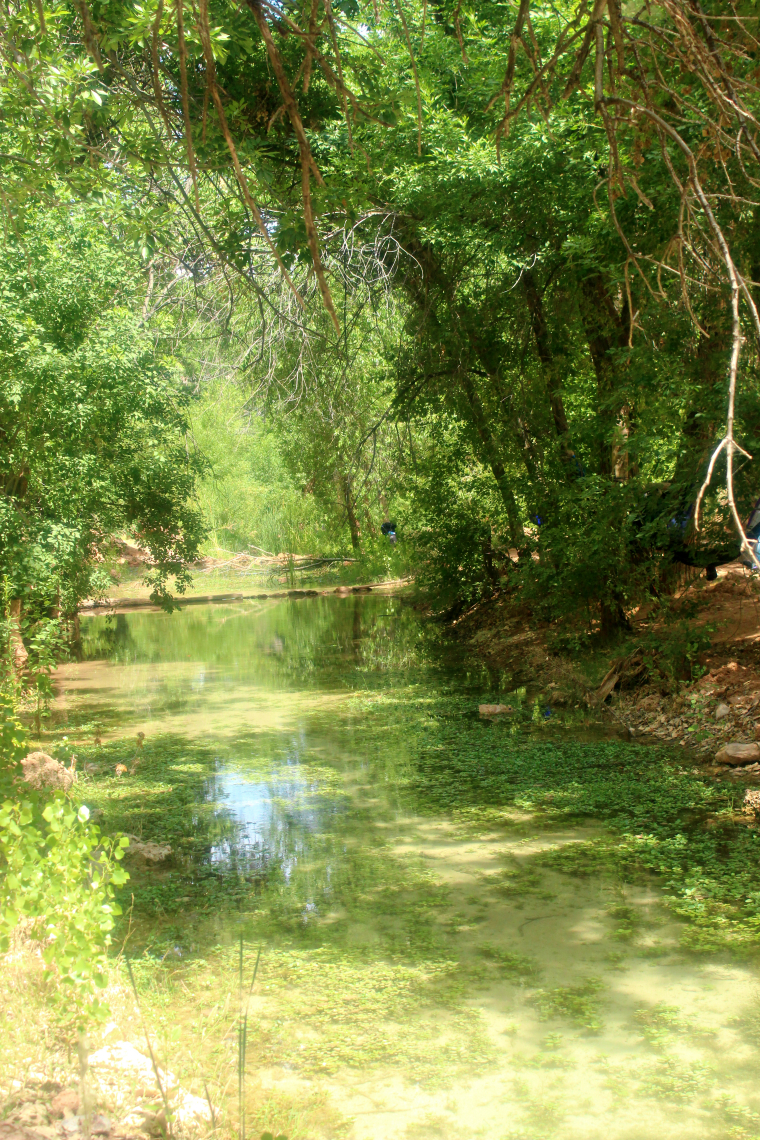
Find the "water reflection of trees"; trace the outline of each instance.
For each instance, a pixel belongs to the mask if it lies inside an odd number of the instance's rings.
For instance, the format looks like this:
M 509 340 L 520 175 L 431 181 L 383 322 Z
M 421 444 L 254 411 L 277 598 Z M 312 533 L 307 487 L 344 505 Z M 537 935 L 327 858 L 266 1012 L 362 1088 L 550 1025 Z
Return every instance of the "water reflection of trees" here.
M 268 604 L 257 609 L 255 605 L 189 607 L 170 615 L 153 612 L 90 618 L 82 627 L 85 659 L 105 658 L 115 664 L 203 662 L 204 668 L 219 681 L 233 683 L 256 676 L 258 683 L 276 688 L 309 687 L 356 687 L 358 671 L 362 685 L 370 684 L 369 674 L 431 666 L 441 651 L 440 632 L 429 623 L 423 624 L 410 606 L 396 598 L 355 596 L 347 598 L 319 598 Z M 163 676 L 170 681 L 170 668 Z
M 91 659 L 105 657 L 124 672 L 113 676 L 126 720 L 183 711 L 197 716 L 196 739 L 149 736 L 149 744 L 167 760 L 155 779 L 173 781 L 183 765 L 199 760 L 197 776 L 186 778 L 175 893 L 211 910 L 235 909 L 301 939 L 339 938 L 352 914 L 386 912 L 386 938 L 418 939 L 392 900 L 419 878 L 383 848 L 383 824 L 394 817 L 399 785 L 405 783 L 413 743 L 394 731 L 368 738 L 362 713 L 343 704 L 298 702 L 300 694 L 374 690 L 395 693 L 408 684 L 436 686 L 452 675 L 462 687 L 461 654 L 450 662 L 437 627 L 420 621 L 414 609 L 397 598 L 354 596 L 290 601 L 279 604 L 191 607 L 171 615 L 151 612 L 90 619 L 85 628 L 85 653 Z M 139 817 L 148 838 L 162 838 L 162 804 L 148 807 L 137 799 L 129 807 L 132 833 Z M 286 714 L 287 728 L 272 728 L 265 716 L 270 699 Z M 483 684 L 482 672 L 468 681 Z
M 83 641 L 84 660 L 106 659 L 114 663 L 127 664 L 137 659 L 138 643 L 134 636 L 131 622 L 125 613 L 106 615 L 98 620 L 84 623 L 85 637 Z
M 274 732 L 217 752 L 212 760 L 207 748 L 184 739 L 166 737 L 153 745 L 167 760 L 155 773 L 156 782 L 172 781 L 172 797 L 180 791 L 181 772 L 186 774 L 179 798 L 185 802 L 180 837 L 175 838 L 176 867 L 172 873 L 172 895 L 192 902 L 189 915 L 201 909 L 235 925 L 244 920 L 260 937 L 285 937 L 309 945 L 347 945 L 357 924 L 367 927 L 380 922 L 378 937 L 388 952 L 401 953 L 435 940 L 434 919 L 414 894 L 430 887 L 419 870 L 387 851 L 384 827 L 396 816 L 395 788 L 400 759 L 398 736 L 373 746 L 371 759 L 363 753 L 364 738 L 347 722 L 316 721 L 313 726 L 286 733 Z M 169 803 L 155 803 L 135 790 L 133 803 L 122 803 L 123 827 L 134 832 L 139 817 L 142 838 L 167 839 L 161 825 L 172 809 Z M 155 892 L 135 890 L 136 913 L 152 914 Z M 161 895 L 162 910 L 173 909 L 168 890 Z M 175 805 L 172 825 L 179 827 Z M 198 938 L 188 926 L 188 937 Z

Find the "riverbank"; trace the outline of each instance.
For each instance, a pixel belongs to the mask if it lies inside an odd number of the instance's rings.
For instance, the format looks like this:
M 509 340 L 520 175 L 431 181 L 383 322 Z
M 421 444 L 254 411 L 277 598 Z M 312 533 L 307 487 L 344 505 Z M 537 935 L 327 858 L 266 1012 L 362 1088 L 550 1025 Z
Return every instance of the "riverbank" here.
M 738 563 L 720 568 L 716 582 L 694 579 L 671 599 L 666 617 L 650 608 L 633 614 L 630 629 L 615 645 L 599 645 L 589 638 L 584 653 L 557 649 L 557 628 L 539 621 L 506 593 L 475 606 L 451 625 L 455 637 L 494 668 L 529 680 L 548 707 L 586 709 L 589 719 L 618 726 L 634 738 L 684 747 L 701 761 L 712 760 L 727 743 L 760 743 L 760 581 Z M 718 773 L 741 779 L 759 775 L 753 768 L 718 765 Z
M 332 595 L 343 596 L 369 594 L 396 594 L 411 584 L 411 578 L 398 578 L 319 589 L 303 589 L 271 590 L 267 592 L 235 592 L 212 594 L 192 593 L 188 595 L 179 595 L 173 598 L 172 607 L 176 609 L 192 606 L 235 603 L 244 601 L 289 600 L 324 597 Z M 80 613 L 122 613 L 136 610 L 159 611 L 163 608 L 152 601 L 146 586 L 141 594 L 111 597 L 84 601 L 80 608 Z
M 388 584 L 399 585 L 410 581 L 405 552 L 386 543 L 358 558 L 294 554 L 242 553 L 216 549 L 189 566 L 190 579 L 182 593 L 174 593 L 174 605 L 202 604 L 261 597 L 283 597 L 291 593 L 296 596 L 328 593 L 337 588 L 363 588 Z M 109 580 L 106 594 L 85 601 L 81 607 L 83 613 L 104 609 L 150 607 L 153 587 L 145 580 L 153 567 L 145 550 L 116 539 L 112 556 L 101 567 Z

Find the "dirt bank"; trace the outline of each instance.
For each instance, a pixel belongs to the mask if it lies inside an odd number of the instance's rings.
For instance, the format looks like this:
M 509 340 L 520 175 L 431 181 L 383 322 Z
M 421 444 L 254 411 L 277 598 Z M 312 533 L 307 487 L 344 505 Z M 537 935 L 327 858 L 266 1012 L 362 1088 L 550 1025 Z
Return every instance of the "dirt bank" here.
M 597 647 L 576 656 L 556 652 L 552 647 L 557 631 L 552 625 L 537 620 L 507 592 L 473 607 L 453 624 L 454 633 L 493 666 L 513 675 L 517 682 L 535 685 L 550 705 L 586 708 L 593 719 L 616 722 L 633 736 L 663 741 L 692 749 L 703 759 L 712 759 L 725 743 L 760 743 L 760 579 L 736 562 L 720 569 L 717 581 L 708 584 L 701 576 L 682 588 L 672 601 L 671 626 L 666 627 L 660 614 L 649 607 L 633 614 L 630 632 L 615 646 Z M 677 650 L 679 640 L 708 646 L 693 656 L 686 669 L 669 670 L 666 649 L 657 650 L 658 644 Z M 760 768 L 724 768 L 726 774 L 760 776 Z

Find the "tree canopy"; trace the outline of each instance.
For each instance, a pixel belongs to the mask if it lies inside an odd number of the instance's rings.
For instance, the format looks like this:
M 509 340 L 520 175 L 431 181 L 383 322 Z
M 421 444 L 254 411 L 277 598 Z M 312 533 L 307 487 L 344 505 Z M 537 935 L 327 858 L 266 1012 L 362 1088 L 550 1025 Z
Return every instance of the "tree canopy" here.
M 613 626 L 635 600 L 657 589 L 686 519 L 697 564 L 726 546 L 758 490 L 750 463 L 758 431 L 757 345 L 758 21 L 751 5 L 675 0 L 633 8 L 616 0 L 498 3 L 332 0 L 136 3 L 78 0 L 53 7 L 5 3 L 0 168 L 9 236 L 27 211 L 53 215 L 66 202 L 98 203 L 141 282 L 147 308 L 197 379 L 232 376 L 248 409 L 267 409 L 293 480 L 343 522 L 355 550 L 394 501 L 432 568 L 446 568 L 449 592 L 464 598 L 501 580 L 517 559 L 526 584 L 537 576 L 554 613 L 597 611 Z M 712 481 L 704 507 L 694 505 L 708 473 Z M 175 517 L 189 484 L 176 484 Z
M 0 319 L 0 479 L 0 563 L 7 599 L 22 598 L 29 619 L 51 607 L 72 615 L 83 597 L 98 586 L 92 572 L 117 533 L 126 530 L 138 535 L 152 559 L 151 577 L 159 597 L 165 594 L 169 575 L 182 584 L 202 534 L 202 521 L 189 496 L 202 461 L 187 446 L 187 410 L 190 394 L 180 365 L 148 331 L 135 305 L 141 277 L 91 209 L 70 201 L 53 209 L 25 210 L 23 228 L 5 231 Z

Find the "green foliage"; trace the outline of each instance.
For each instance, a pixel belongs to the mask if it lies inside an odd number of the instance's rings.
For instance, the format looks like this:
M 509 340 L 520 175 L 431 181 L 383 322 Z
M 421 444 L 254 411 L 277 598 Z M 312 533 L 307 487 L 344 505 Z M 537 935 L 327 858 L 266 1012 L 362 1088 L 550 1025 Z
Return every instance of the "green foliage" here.
M 45 670 L 55 652 L 45 626 L 54 608 L 64 620 L 92 588 L 92 573 L 115 532 L 134 534 L 153 557 L 147 576 L 161 598 L 173 574 L 180 590 L 202 533 L 201 517 L 190 499 L 200 463 L 188 450 L 186 438 L 189 395 L 180 366 L 149 333 L 134 311 L 140 275 L 92 209 L 71 203 L 56 209 L 33 208 L 29 203 L 22 232 L 7 232 L 2 244 L 4 264 L 0 326 L 0 530 L 0 570 L 5 600 L 22 599 L 22 631 Z
M 584 612 L 589 618 L 600 601 L 627 608 L 644 597 L 647 567 L 633 565 L 631 554 L 635 539 L 633 501 L 636 488 L 628 484 L 614 484 L 593 475 L 576 482 L 548 505 L 538 533 L 539 562 L 527 562 L 523 573 L 526 595 L 545 618 L 568 617 Z
M 438 605 L 449 607 L 474 601 L 493 589 L 506 557 L 504 550 L 493 551 L 491 535 L 503 529 L 504 511 L 492 473 L 474 458 L 468 444 L 466 430 L 453 416 L 429 417 L 418 437 L 417 467 L 410 481 L 410 491 L 401 513 L 405 533 L 413 544 L 417 585 L 435 598 Z
M 328 337 L 326 316 L 314 304 L 312 317 L 325 335 L 315 343 L 307 372 L 301 360 L 302 346 L 297 338 L 288 338 L 288 351 L 280 354 L 268 405 L 278 449 L 294 483 L 313 500 L 330 547 L 357 556 L 389 547 L 379 530 L 383 521 L 397 521 L 396 511 L 408 472 L 412 445 L 397 423 L 385 423 L 393 396 L 392 371 L 400 301 L 376 295 L 371 283 L 361 282 L 353 286 L 342 282 L 343 318 L 347 323 L 346 334 L 336 344 Z M 293 376 L 304 370 L 305 390 L 292 395 Z M 376 312 L 381 302 L 386 312 Z
M 718 225 L 749 280 L 760 250 L 760 230 L 751 207 L 757 152 L 745 134 L 759 107 L 750 16 L 701 47 L 720 5 L 699 14 L 681 0 L 654 23 L 628 20 L 597 62 L 592 12 L 585 3 L 532 3 L 526 27 L 510 5 L 460 5 L 429 20 L 422 0 L 400 9 L 357 0 L 313 10 L 315 43 L 306 35 L 300 6 L 236 8 L 215 0 L 184 28 L 159 1 L 102 0 L 95 13 L 69 2 L 59 9 L 5 7 L 9 52 L 0 99 L 0 139 L 6 172 L 10 282 L 4 298 L 23 348 L 26 328 L 42 328 L 45 351 L 22 352 L 17 375 L 45 373 L 45 392 L 65 371 L 73 392 L 84 371 L 119 377 L 123 392 L 158 392 L 158 410 L 128 409 L 140 428 L 128 470 L 133 499 L 110 467 L 109 432 L 92 413 L 92 384 L 85 384 L 78 464 L 71 462 L 71 432 L 42 434 L 39 446 L 59 447 L 67 470 L 44 486 L 94 487 L 99 516 L 87 535 L 78 512 L 55 507 L 19 562 L 13 589 L 24 589 L 28 566 L 48 564 L 50 586 L 81 597 L 89 548 L 104 528 L 136 527 L 155 556 L 158 594 L 196 548 L 201 526 L 187 505 L 195 459 L 183 452 L 187 388 L 175 381 L 169 415 L 164 381 L 183 357 L 199 387 L 222 371 L 238 385 L 246 419 L 273 412 L 277 460 L 262 478 L 268 433 L 209 432 L 200 426 L 218 474 L 204 485 L 203 502 L 220 545 L 305 548 L 313 540 L 357 553 L 371 546 L 381 518 L 404 513 L 428 589 L 461 606 L 497 586 L 510 548 L 524 551 L 526 591 L 554 618 L 610 633 L 665 580 L 678 544 L 667 525 L 692 502 L 722 425 L 732 337 L 726 257 Z M 59 235 L 40 257 L 26 216 L 59 199 L 97 203 L 112 223 L 108 257 L 91 212 L 89 266 L 104 288 L 83 287 L 76 247 Z M 760 435 L 758 372 L 745 353 L 735 425 L 751 453 Z M 658 502 L 651 528 L 639 509 L 653 483 L 672 482 L 678 506 Z M 740 509 L 757 496 L 756 477 L 749 466 L 736 472 Z M 707 58 L 737 85 L 743 103 L 719 95 Z M 725 501 L 713 499 L 720 548 L 732 547 Z M 684 156 L 693 152 L 712 215 L 692 199 L 698 183 Z M 82 297 L 111 318 L 87 323 L 82 343 Z M 698 558 L 709 552 L 713 537 L 692 531 Z M 40 319 L 40 296 L 54 296 L 52 320 Z M 97 390 L 110 429 L 115 401 Z M 37 309 L 18 298 L 26 274 Z M 122 287 L 147 272 L 145 292 Z M 5 476 L 27 478 L 17 456 Z M 684 216 L 697 227 L 684 247 Z M 620 97 L 635 111 L 611 112 Z M 51 333 L 70 333 L 64 351 Z
M 705 673 L 705 667 L 699 661 L 711 646 L 711 638 L 715 631 L 714 623 L 696 624 L 686 616 L 677 616 L 665 609 L 663 626 L 658 629 L 648 631 L 641 642 L 644 653 L 644 660 L 651 680 L 663 684 L 668 688 L 677 689 L 679 682 L 688 682 L 696 680 Z
M 491 962 L 495 964 L 500 976 L 524 983 L 530 980 L 534 980 L 538 972 L 538 968 L 535 962 L 526 956 L 513 953 L 491 943 L 483 942 L 478 947 L 478 953 Z
M 89 823 L 89 811 L 85 805 L 76 810 L 65 795 L 59 793 L 43 807 L 32 798 L 14 802 L 7 800 L 0 806 L 0 915 L 0 949 L 7 950 L 13 933 L 39 945 L 43 961 L 54 979 L 49 995 L 65 1017 L 102 1018 L 108 1011 L 100 996 L 108 981 L 107 955 L 115 918 L 122 911 L 114 899 L 113 888 L 126 882 L 128 875 L 118 864 L 128 839 L 103 840 L 97 827 Z
M 27 752 L 27 733 L 16 713 L 12 697 L 6 692 L 0 691 L 0 796 L 4 797 L 8 795 L 21 771 L 21 761 Z
M 313 496 L 305 494 L 286 468 L 275 430 L 267 419 L 245 409 L 240 391 L 232 385 L 209 384 L 192 412 L 192 429 L 194 440 L 208 463 L 208 469 L 198 486 L 198 503 L 209 530 L 208 542 L 218 548 L 234 551 L 247 551 L 250 546 L 271 553 L 331 553 L 332 543 L 325 512 L 319 509 Z
M 31 943 L 38 948 L 51 984 L 48 995 L 64 1021 L 100 1019 L 108 1012 L 101 993 L 108 981 L 108 954 L 116 918 L 122 912 L 114 897 L 114 889 L 124 885 L 129 877 L 120 863 L 129 841 L 125 838 L 105 838 L 91 820 L 88 806 L 75 807 L 69 794 L 58 792 L 47 799 L 27 788 L 19 799 L 15 783 L 27 746 L 26 735 L 6 697 L 0 709 L 0 794 L 16 793 L 0 803 L 0 952 L 7 951 L 13 940 Z
M 539 989 L 531 997 L 531 1002 L 537 1007 L 541 1020 L 564 1017 L 574 1024 L 596 1033 L 603 1027 L 599 1015 L 599 995 L 603 988 L 603 984 L 599 979 L 589 978 L 574 986 L 558 987 L 551 989 Z

